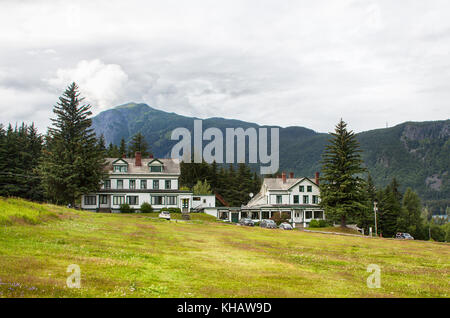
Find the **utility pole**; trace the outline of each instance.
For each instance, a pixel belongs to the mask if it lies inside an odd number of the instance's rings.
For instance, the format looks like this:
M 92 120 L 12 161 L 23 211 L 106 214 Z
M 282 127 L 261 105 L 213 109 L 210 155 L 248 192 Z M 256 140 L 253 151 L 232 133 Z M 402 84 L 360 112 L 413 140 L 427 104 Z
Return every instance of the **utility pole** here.
M 377 209 L 378 211 L 377 204 L 378 202 L 376 198 L 374 201 L 374 214 L 375 230 L 375 236 L 378 236 L 377 229 Z

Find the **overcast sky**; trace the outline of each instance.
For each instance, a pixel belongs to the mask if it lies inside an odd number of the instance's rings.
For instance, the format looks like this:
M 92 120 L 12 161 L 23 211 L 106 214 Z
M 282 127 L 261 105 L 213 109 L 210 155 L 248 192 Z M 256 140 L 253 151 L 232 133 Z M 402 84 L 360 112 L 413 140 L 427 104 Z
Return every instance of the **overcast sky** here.
M 258 123 L 285 126 L 299 125 L 323 132 L 331 131 L 341 116 L 355 132 L 390 126 L 406 121 L 442 120 L 450 118 L 450 0 L 393 0 L 261 1 L 232 0 L 96 1 L 20 1 L 0 0 L 0 123 L 35 121 L 43 133 L 49 122 L 53 106 L 69 82 L 77 81 L 83 94 L 92 105 L 94 113 L 128 102 L 144 102 L 155 108 L 188 116 L 234 118 Z

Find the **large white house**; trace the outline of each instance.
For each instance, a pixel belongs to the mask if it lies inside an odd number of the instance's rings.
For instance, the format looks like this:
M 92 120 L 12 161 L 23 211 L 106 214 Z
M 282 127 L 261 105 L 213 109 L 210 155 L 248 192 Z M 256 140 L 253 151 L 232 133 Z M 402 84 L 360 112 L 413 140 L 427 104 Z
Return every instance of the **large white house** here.
M 215 195 L 206 195 L 198 196 L 189 191 L 180 190 L 179 184 L 180 170 L 180 161 L 177 159 L 168 159 L 142 158 L 141 153 L 136 151 L 135 158 L 106 158 L 107 164 L 105 168 L 108 176 L 101 184 L 101 188 L 98 192 L 86 194 L 81 197 L 81 208 L 87 210 L 110 212 L 116 212 L 120 211 L 120 205 L 126 203 L 132 208 L 138 210 L 143 202 L 149 202 L 156 211 L 165 208 L 179 208 L 184 212 L 215 207 Z
M 289 221 L 296 227 L 308 227 L 311 220 L 316 219 L 325 219 L 324 211 L 319 206 L 320 199 L 319 180 L 319 174 L 316 173 L 314 181 L 306 177 L 298 178 L 294 178 L 294 174 L 291 172 L 288 178 L 284 172 L 280 178 L 264 178 L 260 192 L 251 199 L 246 206 L 238 208 L 223 207 L 217 209 L 217 218 L 237 223 L 242 218 L 249 218 L 256 220 L 269 219 L 276 213 L 287 213 L 289 217 Z

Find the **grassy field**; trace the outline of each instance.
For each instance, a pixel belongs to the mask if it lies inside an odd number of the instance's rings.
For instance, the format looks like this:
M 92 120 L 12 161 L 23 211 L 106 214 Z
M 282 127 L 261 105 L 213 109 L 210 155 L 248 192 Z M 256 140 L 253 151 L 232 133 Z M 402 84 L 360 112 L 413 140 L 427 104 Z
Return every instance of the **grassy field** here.
M 71 210 L 50 205 L 41 205 L 13 199 L 0 199 L 0 297 L 450 297 L 450 245 L 441 243 L 379 239 L 244 227 L 215 222 L 213 218 L 203 214 L 194 215 L 192 221 L 186 222 L 177 220 L 167 221 L 159 220 L 143 214 L 104 214 Z M 368 264 L 378 264 L 381 268 L 381 289 L 369 289 L 366 284 Z M 67 267 L 72 263 L 81 267 L 81 289 L 66 288 Z

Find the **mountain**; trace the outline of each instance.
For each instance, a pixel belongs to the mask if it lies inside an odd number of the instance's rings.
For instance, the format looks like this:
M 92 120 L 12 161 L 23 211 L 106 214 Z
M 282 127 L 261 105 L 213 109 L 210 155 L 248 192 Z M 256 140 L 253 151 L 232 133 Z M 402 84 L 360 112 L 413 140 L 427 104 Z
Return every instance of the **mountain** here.
M 424 200 L 439 200 L 450 201 L 450 185 L 449 178 L 450 156 L 450 120 L 425 122 L 408 122 L 389 128 L 368 131 L 357 134 L 363 153 L 363 158 L 377 186 L 386 186 L 394 176 L 401 183 L 403 191 L 406 187 L 411 187 L 419 193 Z M 184 127 L 193 132 L 193 120 L 198 118 L 188 117 L 155 109 L 145 104 L 129 103 L 102 112 L 93 118 L 93 127 L 97 135 L 103 134 L 107 143 L 119 144 L 122 136 L 128 143 L 134 134 L 140 131 L 144 135 L 151 146 L 151 151 L 158 157 L 168 157 L 172 147 L 176 142 L 170 140 L 171 133 L 175 128 Z M 330 135 L 302 127 L 292 127 L 280 128 L 280 171 L 293 172 L 297 175 L 312 176 L 315 171 L 320 171 L 320 158 Z M 213 126 L 222 130 L 225 137 L 225 128 L 235 128 L 264 127 L 257 124 L 238 120 L 219 118 L 209 118 L 203 120 L 203 130 Z

